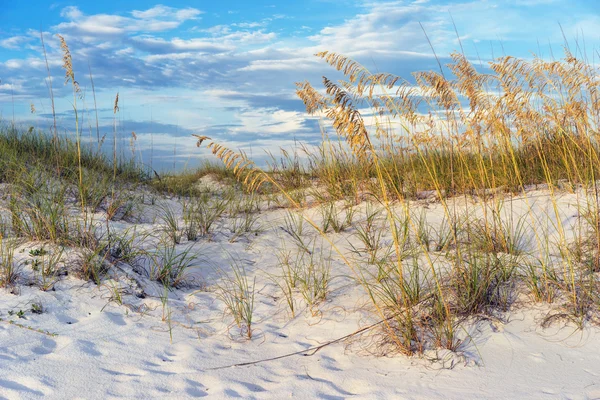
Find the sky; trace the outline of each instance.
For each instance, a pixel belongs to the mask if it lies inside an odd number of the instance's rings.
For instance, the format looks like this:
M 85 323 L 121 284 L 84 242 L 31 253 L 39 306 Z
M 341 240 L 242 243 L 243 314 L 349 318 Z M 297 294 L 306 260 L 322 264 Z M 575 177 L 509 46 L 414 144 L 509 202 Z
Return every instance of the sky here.
M 260 161 L 267 153 L 299 143 L 315 145 L 322 139 L 319 121 L 306 115 L 303 104 L 295 95 L 295 83 L 306 80 L 321 88 L 322 75 L 336 80 L 342 76 L 313 54 L 326 49 L 356 59 L 372 71 L 391 72 L 409 79 L 412 72 L 438 68 L 432 47 L 443 63 L 452 51 L 461 49 L 485 68 L 486 62 L 501 55 L 559 57 L 566 37 L 571 47 L 578 45 L 596 57 L 600 42 L 600 2 L 593 0 L 494 0 L 472 1 L 416 0 L 408 1 L 342 0 L 165 1 L 125 0 L 84 1 L 0 0 L 0 119 L 47 130 L 52 120 L 49 82 L 52 86 L 59 130 L 66 135 L 75 133 L 72 89 L 66 83 L 58 33 L 64 37 L 72 54 L 75 77 L 83 92 L 77 103 L 82 138 L 93 142 L 97 141 L 96 110 L 100 134 L 110 141 L 116 126 L 123 155 L 130 154 L 131 131 L 136 133 L 135 154 L 142 162 L 159 170 L 190 168 L 211 157 L 206 150 L 197 149 L 192 134 L 206 135 L 234 149 L 241 149 Z M 114 115 L 114 99 L 119 92 L 119 111 Z M 44 40 L 50 76 L 46 68 L 41 36 Z M 94 82 L 95 102 L 90 76 Z

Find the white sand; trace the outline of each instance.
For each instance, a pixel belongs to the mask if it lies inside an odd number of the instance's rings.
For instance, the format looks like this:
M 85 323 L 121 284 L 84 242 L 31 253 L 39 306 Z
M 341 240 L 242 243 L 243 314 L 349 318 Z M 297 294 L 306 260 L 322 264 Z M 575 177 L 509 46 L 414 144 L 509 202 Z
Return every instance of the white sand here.
M 333 263 L 331 295 L 319 308 L 320 315 L 312 316 L 298 296 L 298 315 L 291 320 L 280 293 L 267 277 L 267 273 L 278 273 L 276 251 L 285 235 L 280 228 L 284 210 L 264 211 L 260 217 L 265 232 L 231 243 L 223 222 L 217 226 L 212 241 L 201 239 L 193 248 L 206 259 L 189 274 L 208 287 L 206 291 L 196 287 L 173 290 L 168 295 L 172 324 L 171 338 L 159 295 L 163 289 L 155 282 L 136 276 L 150 296 L 140 299 L 131 294 L 123 294 L 124 306 L 110 301 L 110 288 L 114 281 L 109 279 L 101 287 L 76 279 L 72 274 L 57 283 L 54 291 L 43 292 L 38 287 L 25 285 L 32 269 L 26 266 L 15 294 L 0 289 L 0 365 L 0 397 L 12 399 L 25 398 L 188 398 L 208 396 L 212 398 L 312 398 L 335 399 L 350 398 L 383 399 L 545 398 L 584 399 L 600 398 L 600 329 L 590 325 L 581 331 L 563 323 L 542 330 L 540 322 L 550 309 L 547 305 L 521 304 L 503 317 L 506 321 L 483 321 L 468 325 L 462 335 L 470 337 L 457 355 L 442 351 L 428 353 L 425 358 L 409 358 L 401 356 L 377 357 L 370 355 L 373 334 L 325 347 L 312 356 L 298 355 L 248 366 L 214 369 L 228 365 L 271 358 L 316 346 L 350 333 L 375 321 L 367 309 L 368 301 L 361 289 L 347 275 L 351 272 L 338 261 Z M 216 277 L 214 267 L 228 268 L 230 257 L 240 261 L 251 277 L 256 276 L 256 300 L 253 340 L 244 340 L 212 290 Z M 540 216 L 552 216 L 546 192 L 530 192 L 528 201 Z M 561 220 L 566 224 L 572 223 L 577 212 L 574 195 L 563 194 L 560 203 Z M 440 223 L 442 212 L 439 204 L 429 204 L 426 209 L 429 221 Z M 23 246 L 25 252 L 16 254 L 19 260 L 31 259 L 27 252 L 42 245 L 29 243 Z M 353 231 L 331 235 L 343 247 Z M 11 325 L 8 321 L 58 334 L 53 336 Z M 115 277 L 123 287 L 135 285 L 119 272 Z M 30 311 L 32 302 L 42 304 L 45 312 L 36 315 Z M 114 222 L 113 229 L 128 229 L 133 224 Z M 139 228 L 156 232 L 158 225 L 140 224 Z M 526 209 L 526 201 L 515 202 L 515 209 Z M 25 310 L 24 319 L 8 313 Z M 128 274 L 135 275 L 131 268 L 123 267 Z

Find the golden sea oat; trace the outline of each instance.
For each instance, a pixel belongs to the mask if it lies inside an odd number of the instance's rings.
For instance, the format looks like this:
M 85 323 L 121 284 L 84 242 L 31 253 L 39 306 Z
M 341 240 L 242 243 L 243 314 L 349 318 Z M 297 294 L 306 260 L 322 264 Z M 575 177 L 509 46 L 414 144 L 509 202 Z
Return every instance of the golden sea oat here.
M 76 93 L 79 93 L 80 91 L 79 83 L 75 79 L 73 68 L 72 59 L 71 55 L 70 50 L 63 36 L 59 34 L 56 34 L 61 43 L 61 48 L 63 52 L 63 66 L 62 66 L 65 71 L 65 84 L 69 83 L 69 80 L 73 85 L 74 89 Z
M 119 93 L 117 93 L 115 99 L 114 103 L 113 112 L 115 115 L 119 110 L 119 105 L 118 107 L 119 99 Z
M 253 161 L 247 158 L 246 154 L 236 152 L 228 148 L 213 141 L 210 137 L 194 134 L 191 135 L 197 139 L 196 147 L 200 147 L 204 141 L 209 141 L 206 147 L 210 149 L 214 155 L 222 161 L 227 168 L 232 170 L 237 180 L 245 185 L 252 191 L 258 190 L 265 182 L 269 180 L 267 174 L 255 165 Z

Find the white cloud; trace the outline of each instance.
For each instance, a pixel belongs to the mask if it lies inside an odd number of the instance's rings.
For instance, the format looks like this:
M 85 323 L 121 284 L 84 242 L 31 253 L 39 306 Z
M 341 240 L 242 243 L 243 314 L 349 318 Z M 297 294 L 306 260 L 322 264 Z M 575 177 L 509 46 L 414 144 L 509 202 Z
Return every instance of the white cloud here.
M 106 14 L 84 15 L 76 6 L 70 6 L 63 9 L 61 13 L 62 17 L 66 18 L 70 22 L 63 22 L 56 26 L 57 31 L 63 31 L 86 35 L 119 35 L 128 33 L 143 32 L 158 32 L 165 31 L 177 28 L 185 21 L 196 19 L 203 12 L 193 8 L 177 9 L 160 5 L 145 11 L 132 11 L 133 18 L 112 14 Z
M 63 8 L 60 14 L 61 16 L 71 20 L 79 19 L 79 18 L 83 17 L 83 13 L 75 6 L 70 6 Z
M 156 133 L 152 134 L 144 133 L 137 133 L 137 140 L 134 142 L 137 149 L 147 150 L 152 147 L 156 151 L 163 151 L 172 154 L 174 146 L 180 148 L 190 148 L 195 145 L 196 139 L 190 136 L 184 136 L 176 137 L 168 133 Z M 160 157 L 158 154 L 154 157 Z
M 243 31 L 241 32 L 235 32 L 221 37 L 220 40 L 223 40 L 227 42 L 238 42 L 242 44 L 258 44 L 268 42 L 273 40 L 278 36 L 273 32 L 266 33 L 263 31 Z
M 429 35 L 435 38 L 442 36 L 446 38 L 453 37 L 448 26 L 449 18 L 444 7 L 429 8 L 421 4 L 407 4 L 403 2 L 387 2 L 373 4 L 367 12 L 358 15 L 340 25 L 323 28 L 318 34 L 310 37 L 320 49 L 350 54 L 369 52 L 374 55 L 380 52 L 389 52 L 402 50 L 416 52 L 430 52 L 419 22 L 421 21 Z
M 0 40 L 0 47 L 1 47 L 9 49 L 19 49 L 23 43 L 29 42 L 31 38 L 24 36 L 15 36 L 2 40 Z
M 20 85 L 17 85 L 9 83 L 2 83 L 4 84 L 0 84 L 0 90 L 5 90 L 7 91 L 16 90 L 20 89 Z
M 246 110 L 236 114 L 236 118 L 242 126 L 238 128 L 231 128 L 230 131 L 235 134 L 237 132 L 254 132 L 260 134 L 274 134 L 290 132 L 299 132 L 307 129 L 303 124 L 305 120 L 304 113 L 298 112 L 286 111 L 275 109 L 262 109 L 258 110 Z
M 132 38 L 135 45 L 143 50 L 152 52 L 165 53 L 173 53 L 195 51 L 216 53 L 234 49 L 232 47 L 221 43 L 217 43 L 213 40 L 199 38 L 186 40 L 178 38 L 174 38 L 170 40 L 148 36 L 141 36 Z
M 119 56 L 122 55 L 131 55 L 135 52 L 133 48 L 131 47 L 127 47 L 116 51 L 115 54 Z
M 543 15 L 521 15 L 514 4 L 525 4 L 514 0 L 503 2 L 495 0 L 443 3 L 421 0 L 390 1 L 354 0 L 362 7 L 358 13 L 345 21 L 329 26 L 319 25 L 313 19 L 309 28 L 306 20 L 291 20 L 286 29 L 271 29 L 270 22 L 279 16 L 268 16 L 257 21 L 239 20 L 235 23 L 224 24 L 228 17 L 223 14 L 196 26 L 181 26 L 202 17 L 202 12 L 194 8 L 178 9 L 164 5 L 118 14 L 86 14 L 76 7 L 63 7 L 61 24 L 50 28 L 45 37 L 51 71 L 55 81 L 54 90 L 66 92 L 62 85 L 64 73 L 60 68 L 62 55 L 54 33 L 64 34 L 71 48 L 77 77 L 82 87 L 89 88 L 86 77 L 89 60 L 100 100 L 104 90 L 113 98 L 118 87 L 127 110 L 134 118 L 149 119 L 149 109 L 154 106 L 153 121 L 176 122 L 189 129 L 196 128 L 222 139 L 244 146 L 259 135 L 262 143 L 287 140 L 298 132 L 305 137 L 321 137 L 317 128 L 311 129 L 302 110 L 302 103 L 296 99 L 294 82 L 308 79 L 318 90 L 320 77 L 324 74 L 333 80 L 342 76 L 313 54 L 318 51 L 328 50 L 349 56 L 373 70 L 391 72 L 406 78 L 415 70 L 436 69 L 437 65 L 419 22 L 423 25 L 439 56 L 444 57 L 459 47 L 450 16 L 451 11 L 468 53 L 479 40 L 484 60 L 488 39 L 497 42 L 499 38 L 524 43 L 539 34 L 542 42 L 549 36 L 554 44 L 562 41 L 559 27 L 548 27 L 546 21 L 560 19 L 561 10 Z M 42 54 L 32 58 L 29 53 L 15 57 L 11 51 L 12 58 L 0 63 L 0 75 L 8 81 L 22 82 L 19 91 L 46 96 L 45 67 Z M 584 30 L 588 42 L 600 20 L 594 15 L 585 16 L 565 13 L 565 33 L 572 37 Z M 39 43 L 39 33 L 34 30 L 0 40 L 0 47 L 14 49 L 35 49 L 31 43 Z M 556 2 L 556 7 L 565 9 L 565 0 L 525 0 L 528 7 L 543 7 L 546 2 Z M 156 134 L 156 145 L 172 143 L 171 134 L 161 137 Z M 3 80 L 0 90 L 2 97 L 10 87 Z M 111 99 L 103 99 L 98 106 L 110 105 Z M 63 95 L 64 110 L 71 107 Z M 161 99 L 151 102 L 152 92 Z M 143 91 L 143 95 L 135 96 L 135 90 Z
M 134 18 L 143 19 L 156 19 L 161 17 L 163 18 L 168 17 L 166 18 L 174 17 L 178 19 L 184 20 L 195 19 L 204 12 L 194 8 L 178 9 L 161 5 L 158 5 L 154 7 L 145 11 L 141 11 L 135 10 L 131 13 Z
M 252 22 L 248 23 L 235 23 L 231 25 L 234 26 L 244 28 L 252 28 L 261 27 L 265 25 L 265 22 Z
M 322 65 L 317 61 L 315 57 L 304 57 L 302 58 L 277 59 L 259 60 L 253 60 L 246 66 L 238 69 L 238 71 L 301 71 L 299 70 L 305 71 L 311 69 L 318 69 Z
M 43 59 L 30 57 L 25 59 L 10 59 L 0 64 L 10 69 L 15 70 L 20 70 L 28 68 L 31 68 L 38 71 L 45 69 L 46 67 L 45 61 Z M 49 59 L 48 63 L 50 67 L 57 67 L 62 65 L 62 61 L 57 59 Z M 40 78 L 40 76 L 36 76 L 35 78 Z

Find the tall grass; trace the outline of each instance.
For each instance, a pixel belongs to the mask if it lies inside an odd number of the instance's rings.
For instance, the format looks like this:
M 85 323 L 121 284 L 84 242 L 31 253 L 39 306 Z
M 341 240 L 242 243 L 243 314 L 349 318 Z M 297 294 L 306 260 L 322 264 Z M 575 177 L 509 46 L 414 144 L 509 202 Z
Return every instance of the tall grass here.
M 181 251 L 178 251 L 174 243 L 165 241 L 159 245 L 158 249 L 150 255 L 151 257 L 150 278 L 161 283 L 167 288 L 180 286 L 185 283 L 189 269 L 196 265 L 198 259 L 198 255 L 192 251 L 192 246 L 189 246 Z
M 562 292 L 567 313 L 580 321 L 588 320 L 597 279 L 587 271 L 594 271 L 595 259 L 585 261 L 573 251 L 560 212 L 556 190 L 584 188 L 581 204 L 593 204 L 591 236 L 599 236 L 596 218 L 599 202 L 596 181 L 600 169 L 598 130 L 600 99 L 596 68 L 565 50 L 565 58 L 559 61 L 531 60 L 503 57 L 489 62 L 490 74 L 478 70 L 463 53 L 453 53 L 448 67 L 453 76 L 435 71 L 417 72 L 410 80 L 387 73 L 372 73 L 358 63 L 337 53 L 323 52 L 316 55 L 345 75 L 346 80 L 335 82 L 323 77 L 324 93 L 307 82 L 297 83 L 297 92 L 309 113 L 327 121 L 323 124 L 337 134 L 337 140 L 324 133 L 324 141 L 318 152 L 309 154 L 311 174 L 326 190 L 314 196 L 321 202 L 344 198 L 357 200 L 365 192 L 379 205 L 391 235 L 391 257 L 384 257 L 375 276 L 358 261 L 351 260 L 334 244 L 327 232 L 334 225 L 345 226 L 325 204 L 320 227 L 303 212 L 302 218 L 328 242 L 371 297 L 374 311 L 384 322 L 385 341 L 404 354 L 413 354 L 434 345 L 455 349 L 460 343 L 455 327 L 467 315 L 476 316 L 494 309 L 507 310 L 514 298 L 516 276 L 525 276 L 536 300 L 549 300 L 550 287 Z M 279 189 L 293 207 L 301 208 L 281 179 L 257 167 L 246 155 L 227 148 L 203 136 L 197 136 L 199 146 L 206 144 L 249 190 L 258 190 L 265 185 Z M 413 199 L 424 198 L 423 193 L 438 199 L 446 217 L 436 230 L 427 228 L 421 218 L 407 212 Z M 554 222 L 552 235 L 539 228 L 526 190 L 533 184 L 544 184 L 550 192 L 550 208 L 545 218 Z M 371 218 L 356 229 L 364 246 L 355 250 L 369 255 L 368 265 L 378 261 L 379 240 Z M 499 196 L 520 192 L 528 209 L 517 218 L 512 209 L 505 212 Z M 467 200 L 472 194 L 480 197 L 482 215 L 478 215 L 468 201 L 460 202 L 451 197 L 462 196 Z M 303 241 L 294 225 L 289 216 L 286 230 L 297 242 Z M 558 265 L 547 256 L 550 248 L 560 251 L 562 257 Z M 525 231 L 533 231 L 531 243 L 525 243 Z M 526 246 L 528 259 L 539 260 L 533 263 L 522 259 Z M 599 248 L 598 239 L 590 245 Z M 398 204 L 404 211 L 397 214 Z
M 19 267 L 14 258 L 15 244 L 7 239 L 0 237 L 0 287 L 6 287 L 14 285 L 19 277 Z
M 113 170 L 105 155 L 88 146 L 82 146 L 78 152 L 77 145 L 66 136 L 59 136 L 55 139 L 43 132 L 39 131 L 23 129 L 0 123 L 0 180 L 10 182 L 14 178 L 13 171 L 19 171 L 24 166 L 43 166 L 47 171 L 47 165 L 56 165 L 57 153 L 61 171 L 60 176 L 74 183 L 78 182 L 79 157 L 85 170 L 95 171 L 104 175 L 112 175 Z M 136 182 L 147 180 L 147 172 L 128 161 L 123 161 L 117 165 L 117 175 L 120 180 Z
M 364 66 L 338 53 L 322 52 L 316 55 L 345 76 L 339 83 L 323 77 L 323 91 L 306 82 L 297 83 L 297 93 L 308 113 L 323 120 L 323 143 L 314 151 L 300 147 L 308 162 L 302 163 L 297 152 L 283 152 L 281 158 L 272 157 L 267 171 L 260 168 L 246 154 L 228 148 L 205 136 L 195 135 L 198 146 L 207 146 L 224 165 L 206 164 L 196 171 L 158 176 L 149 183 L 157 190 L 177 195 L 184 202 L 183 219 L 169 206 L 161 206 L 159 218 L 168 237 L 151 256 L 150 277 L 168 288 L 183 284 L 196 258 L 191 246 L 180 252 L 176 246 L 184 235 L 191 241 L 210 234 L 219 219 L 228 215 L 231 242 L 259 231 L 260 195 L 276 193 L 278 203 L 290 206 L 282 225 L 296 251 L 280 254 L 281 276 L 275 278 L 293 316 L 296 312 L 295 292 L 300 294 L 313 314 L 330 294 L 330 265 L 334 256 L 364 290 L 374 316 L 382 321 L 380 347 L 411 355 L 437 346 L 455 350 L 461 345 L 459 325 L 462 321 L 509 310 L 519 293 L 554 306 L 549 322 L 565 316 L 581 326 L 596 319 L 600 303 L 598 274 L 600 262 L 600 198 L 597 185 L 600 164 L 598 135 L 600 100 L 597 68 L 572 54 L 567 47 L 563 60 L 500 58 L 488 62 L 489 73 L 474 66 L 464 54 L 452 53 L 448 71 L 419 71 L 408 79 L 386 73 L 371 73 Z M 82 144 L 78 115 L 81 93 L 73 72 L 69 48 L 61 37 L 67 83 L 72 84 L 75 119 L 74 139 L 27 130 L 20 131 L 13 125 L 0 127 L 0 182 L 10 184 L 10 228 L 3 225 L 0 240 L 9 232 L 33 240 L 45 240 L 82 247 L 80 266 L 83 277 L 99 282 L 111 262 L 132 261 L 131 242 L 112 233 L 109 222 L 125 197 L 118 191 L 124 184 L 149 182 L 148 174 L 134 162 L 117 158 L 118 94 L 113 107 L 114 120 L 112 158 Z M 241 265 L 234 263 L 231 275 L 222 275 L 218 295 L 248 339 L 252 334 L 255 289 Z M 563 217 L 559 196 L 560 191 L 576 192 L 580 216 L 575 236 Z M 236 197 L 225 193 L 207 193 L 197 182 L 208 173 L 225 183 L 238 182 L 245 192 Z M 2 286 L 11 285 L 17 275 L 10 248 L 2 248 Z M 540 184 L 547 190 L 549 202 L 544 215 L 536 215 L 529 189 Z M 414 205 L 434 200 L 444 214 L 438 224 L 429 224 L 426 213 L 413 212 Z M 92 214 L 105 205 L 107 246 L 98 236 Z M 307 238 L 307 230 L 316 231 L 333 256 L 325 256 L 315 249 L 315 237 Z M 317 223 L 305 206 L 316 202 Z M 340 236 L 351 239 L 349 253 L 340 244 Z M 365 218 L 361 218 L 358 205 L 367 198 Z M 79 218 L 71 218 L 74 207 L 80 208 Z M 516 193 L 522 209 L 513 209 Z
M 256 278 L 249 280 L 244 266 L 234 260 L 231 264 L 232 274 L 228 274 L 220 270 L 221 276 L 217 285 L 217 296 L 225 306 L 226 312 L 232 316 L 236 325 L 240 328 L 242 335 L 249 339 L 253 337 L 253 329 L 252 327 L 254 314 Z

